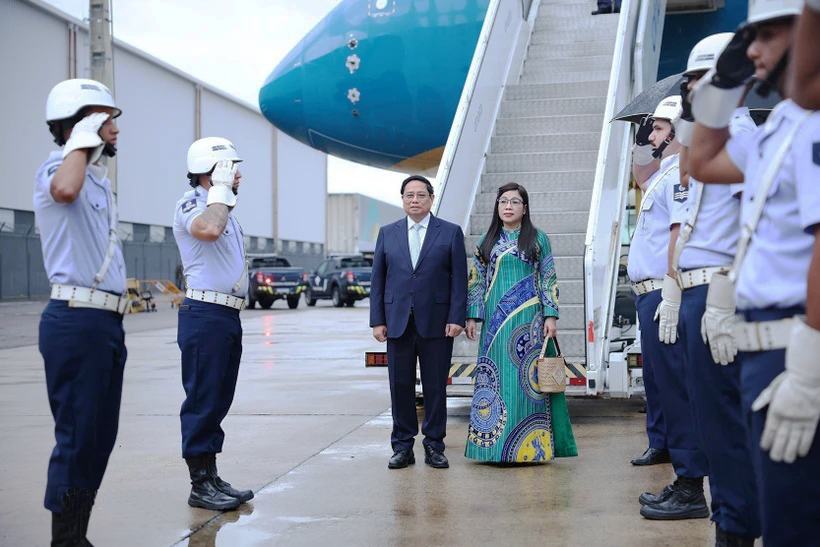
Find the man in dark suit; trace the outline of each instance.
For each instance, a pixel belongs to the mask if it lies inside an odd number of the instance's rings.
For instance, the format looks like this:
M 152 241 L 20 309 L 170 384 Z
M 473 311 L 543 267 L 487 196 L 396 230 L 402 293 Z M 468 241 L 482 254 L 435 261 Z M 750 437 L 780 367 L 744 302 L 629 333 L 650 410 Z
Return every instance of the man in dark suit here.
M 405 467 L 415 462 L 413 451 L 414 438 L 418 431 L 418 421 L 415 406 L 416 360 L 420 364 L 424 401 L 424 418 L 421 431 L 424 435 L 425 463 L 437 468 L 449 468 L 443 440 L 446 432 L 446 386 L 452 354 L 453 339 L 461 333 L 465 324 L 467 283 L 466 256 L 463 233 L 460 227 L 429 214 L 434 198 L 432 184 L 423 176 L 411 176 L 403 181 L 401 189 L 403 204 L 407 217 L 381 228 L 379 232 L 373 262 L 370 302 L 370 321 L 374 338 L 380 342 L 387 341 L 388 366 L 393 418 L 391 441 L 394 452 L 387 466 L 392 469 Z

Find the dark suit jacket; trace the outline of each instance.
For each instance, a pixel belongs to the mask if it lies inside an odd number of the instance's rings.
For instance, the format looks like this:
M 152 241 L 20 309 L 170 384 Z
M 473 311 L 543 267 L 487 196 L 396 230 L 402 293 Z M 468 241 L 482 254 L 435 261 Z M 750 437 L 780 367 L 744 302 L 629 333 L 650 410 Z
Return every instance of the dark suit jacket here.
M 373 260 L 370 301 L 370 326 L 387 325 L 387 337 L 394 338 L 400 337 L 406 329 L 412 307 L 417 331 L 424 338 L 444 337 L 447 322 L 465 326 L 467 282 L 466 253 L 463 232 L 459 226 L 431 215 L 415 271 L 413 268 L 409 250 L 407 217 L 381 228 L 379 232 Z

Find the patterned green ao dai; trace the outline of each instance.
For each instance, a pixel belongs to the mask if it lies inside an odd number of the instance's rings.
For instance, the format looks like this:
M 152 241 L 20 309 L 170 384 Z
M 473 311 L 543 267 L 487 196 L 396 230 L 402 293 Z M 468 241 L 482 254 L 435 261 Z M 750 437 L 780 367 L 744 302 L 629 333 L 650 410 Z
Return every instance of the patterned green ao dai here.
M 538 231 L 539 262 L 534 264 L 518 250 L 517 242 L 519 231 L 502 231 L 488 264 L 483 263 L 477 248 L 470 269 L 467 317 L 482 321 L 475 385 L 465 456 L 472 459 L 494 462 L 529 462 L 548 461 L 556 457 L 573 456 L 577 454 L 564 394 L 545 395 L 538 392 L 535 364 L 542 346 L 544 317 L 558 317 L 558 286 L 550 244 L 545 233 Z M 554 355 L 554 345 L 549 345 L 547 355 Z

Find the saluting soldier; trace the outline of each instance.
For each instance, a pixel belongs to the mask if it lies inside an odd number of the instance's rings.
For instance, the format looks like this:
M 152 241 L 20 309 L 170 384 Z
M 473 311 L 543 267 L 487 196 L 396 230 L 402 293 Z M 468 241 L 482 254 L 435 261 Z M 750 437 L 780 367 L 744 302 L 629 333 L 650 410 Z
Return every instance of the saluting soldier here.
M 52 545 L 87 545 L 86 536 L 91 510 L 116 439 L 126 352 L 122 318 L 127 309 L 125 265 L 117 234 L 118 211 L 105 166 L 98 163 L 102 155 L 113 156 L 116 152 L 118 130 L 114 121 L 121 113 L 108 89 L 97 81 L 71 78 L 58 84 L 49 93 L 46 106 L 46 120 L 56 143 L 64 149 L 52 152 L 36 173 L 34 194 L 34 210 L 40 230 L 45 269 L 51 284 L 51 298 L 42 314 L 39 329 L 39 348 L 44 360 L 49 403 L 55 422 L 55 445 L 49 463 L 44 506 L 52 513 Z
M 242 329 L 239 313 L 244 306 L 248 285 L 247 267 L 242 229 L 232 213 L 236 203 L 241 174 L 236 165 L 241 161 L 233 144 L 228 139 L 211 137 L 198 140 L 190 146 L 187 157 L 188 177 L 192 188 L 177 202 L 173 230 L 181 255 L 186 283 L 186 297 L 179 308 L 177 341 L 182 354 L 182 380 L 186 396 L 181 408 L 182 454 L 188 465 L 192 486 L 188 502 L 189 506 L 217 510 L 231 510 L 253 498 L 252 490 L 239 491 L 220 478 L 216 465 L 216 454 L 222 451 L 224 436 L 221 423 L 229 411 L 234 396 L 242 350 Z
M 696 427 L 708 462 L 711 498 L 712 518 L 716 525 L 716 544 L 723 545 L 752 546 L 760 533 L 760 524 L 757 493 L 748 443 L 748 429 L 741 409 L 740 367 L 715 343 L 710 350 L 704 325 L 715 320 L 714 309 L 705 314 L 708 284 L 715 273 L 725 273 L 731 268 L 740 234 L 739 216 L 742 184 L 722 185 L 704 185 L 690 176 L 687 219 L 681 230 L 676 250 L 677 263 L 673 264 L 682 293 L 680 300 L 680 328 L 687 356 L 687 378 Z M 721 33 L 704 38 L 691 50 L 682 88 L 683 118 L 679 125 L 678 137 L 683 147 L 680 160 L 686 165 L 694 124 L 687 96 L 690 90 L 707 71 L 714 68 L 717 59 L 735 33 Z M 729 126 L 732 135 L 755 132 L 756 128 L 747 107 L 739 106 L 734 111 Z M 738 103 L 743 104 L 745 93 Z
M 708 327 L 711 345 L 713 332 L 730 355 L 736 353 L 740 366 L 743 413 L 750 428 L 752 457 L 760 500 L 763 539 L 765 546 L 815 545 L 820 531 L 820 442 L 815 435 L 820 414 L 820 269 L 820 121 L 819 113 L 803 110 L 788 98 L 775 107 L 765 125 L 752 132 L 729 136 L 727 125 L 750 77 L 755 76 L 764 90 L 776 89 L 786 98 L 790 91 L 784 84 L 795 18 L 802 8 L 802 0 L 750 1 L 748 22 L 740 29 L 719 58 L 715 70 L 707 74 L 694 89 L 693 112 L 697 123 L 692 143 L 690 165 L 693 176 L 709 184 L 745 181 L 741 206 L 741 235 L 733 275 L 713 275 L 706 302 L 722 315 Z M 736 301 L 740 321 L 732 314 Z
M 641 515 L 650 519 L 670 520 L 709 517 L 709 512 L 703 492 L 703 478 L 707 473 L 706 463 L 695 434 L 685 379 L 685 358 L 681 342 L 677 340 L 677 310 L 663 307 L 663 296 L 667 295 L 675 281 L 670 275 L 670 263 L 680 224 L 685 217 L 685 208 L 688 192 L 680 184 L 679 161 L 680 144 L 676 138 L 675 129 L 681 114 L 680 96 L 671 96 L 661 101 L 650 119 L 649 146 L 633 147 L 633 172 L 644 193 L 628 259 L 628 273 L 631 280 L 641 332 L 641 346 L 647 390 L 647 424 L 651 423 L 649 410 L 653 405 L 659 408 L 663 418 L 666 448 L 677 478 L 657 495 L 646 492 L 639 497 Z M 652 458 L 651 445 L 646 459 Z

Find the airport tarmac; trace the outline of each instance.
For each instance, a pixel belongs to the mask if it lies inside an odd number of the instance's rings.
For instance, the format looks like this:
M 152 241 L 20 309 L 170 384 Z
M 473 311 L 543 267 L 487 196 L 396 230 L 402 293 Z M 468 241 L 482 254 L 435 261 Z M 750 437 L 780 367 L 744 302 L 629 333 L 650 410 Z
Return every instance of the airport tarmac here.
M 532 466 L 498 466 L 473 462 L 463 457 L 470 398 L 450 398 L 447 446 L 451 469 L 437 470 L 424 465 L 420 437 L 416 445 L 417 464 L 402 470 L 389 470 L 390 404 L 386 368 L 365 368 L 362 353 L 383 348 L 369 334 L 367 301 L 339 310 L 322 301 L 314 308 L 287 309 L 278 301 L 271 310 L 243 310 L 244 350 L 235 402 L 223 426 L 227 434 L 223 453 L 218 456 L 220 474 L 236 487 L 253 489 L 257 496 L 238 510 L 222 514 L 186 506 L 190 482 L 180 452 L 179 407 L 183 399 L 174 311 L 164 306 L 156 313 L 125 316 L 128 353 L 118 439 L 92 515 L 88 538 L 95 546 L 440 545 L 556 545 L 705 546 L 714 544 L 714 529 L 708 519 L 672 522 L 648 521 L 639 516 L 638 494 L 659 490 L 674 477 L 671 466 L 633 467 L 628 462 L 647 446 L 640 401 L 571 400 L 569 405 L 580 456 Z M 50 516 L 42 505 L 48 460 L 53 444 L 53 423 L 48 407 L 42 361 L 36 345 L 39 313 L 45 302 L 0 303 L 0 546 L 46 546 L 50 538 Z

